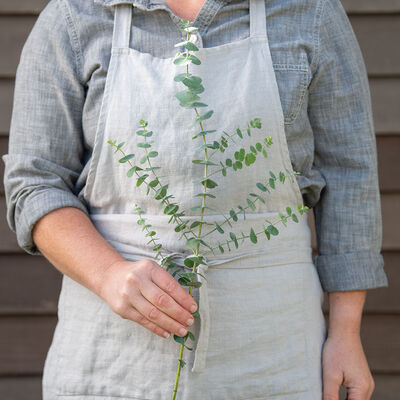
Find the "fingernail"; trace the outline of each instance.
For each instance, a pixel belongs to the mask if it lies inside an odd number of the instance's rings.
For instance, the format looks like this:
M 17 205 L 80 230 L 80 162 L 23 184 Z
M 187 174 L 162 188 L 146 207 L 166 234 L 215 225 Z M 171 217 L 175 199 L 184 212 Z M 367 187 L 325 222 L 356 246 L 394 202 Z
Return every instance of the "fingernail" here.
M 193 318 L 189 318 L 186 322 L 187 325 L 189 326 L 193 324 L 194 320 Z
M 179 331 L 179 333 L 181 336 L 185 336 L 187 334 L 187 330 L 185 328 L 181 328 Z
M 166 339 L 167 338 L 170 336 L 170 333 L 166 332 L 164 332 L 163 335 Z
M 194 313 L 196 311 L 197 307 L 197 305 L 193 304 L 190 309 L 191 313 Z

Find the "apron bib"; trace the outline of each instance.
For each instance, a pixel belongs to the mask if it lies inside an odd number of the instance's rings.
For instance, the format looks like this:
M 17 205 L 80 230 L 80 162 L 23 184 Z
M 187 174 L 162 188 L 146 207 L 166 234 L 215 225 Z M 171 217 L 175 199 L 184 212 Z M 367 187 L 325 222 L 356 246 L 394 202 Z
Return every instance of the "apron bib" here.
M 183 358 L 187 364 L 181 369 L 177 399 L 182 400 L 262 400 L 275 396 L 281 400 L 320 400 L 322 391 L 321 351 L 326 335 L 325 319 L 322 312 L 323 292 L 312 258 L 311 235 L 306 214 L 300 215 L 295 207 L 303 202 L 297 180 L 276 181 L 276 188 L 265 195 L 257 189 L 256 182 L 268 182 L 270 169 L 278 177 L 280 171 L 293 173 L 284 128 L 283 114 L 268 42 L 264 0 L 249 0 L 250 36 L 245 39 L 209 48 L 201 48 L 195 54 L 201 61 L 201 65 L 189 64 L 189 72 L 201 77 L 205 91 L 199 96 L 214 112 L 211 118 L 203 122 L 205 129 L 217 129 L 214 138 L 219 140 L 223 131 L 232 134 L 240 127 L 244 139 L 236 137 L 224 153 L 218 152 L 212 160 L 231 158 L 240 147 L 248 148 L 270 135 L 274 139 L 265 159 L 261 154 L 251 166 L 212 177 L 219 185 L 210 191 L 217 199 L 207 198 L 207 205 L 219 212 L 206 210 L 204 221 L 223 223 L 231 208 L 245 207 L 249 193 L 260 193 L 267 202 L 255 202 L 256 208 L 238 216 L 230 229 L 226 223 L 223 236 L 216 231 L 207 236 L 207 242 L 214 246 L 232 231 L 239 238 L 241 232 L 248 234 L 252 226 L 256 233 L 266 227 L 265 219 L 276 221 L 289 205 L 299 218 L 298 224 L 289 220 L 286 227 L 278 223 L 279 235 L 269 239 L 259 236 L 256 245 L 247 240 L 237 248 L 233 245 L 223 253 L 206 254 L 207 265 L 199 265 L 199 272 L 206 277 L 200 288 L 194 288 L 192 294 L 198 303 L 200 316 L 189 329 L 195 334 L 196 340 L 185 343 L 194 350 L 184 349 Z M 146 193 L 145 185 L 136 186 L 136 179 L 126 177 L 127 165 L 117 163 L 122 154 L 115 154 L 106 141 L 126 142 L 123 151 L 135 154 L 136 161 L 145 153 L 137 145 L 140 118 L 148 121 L 147 129 L 153 131 L 153 149 L 159 154 L 152 164 L 162 167 L 157 172 L 163 185 L 168 183 L 168 192 L 186 213 L 182 220 L 198 220 L 201 212 L 190 210 L 201 202 L 194 195 L 204 190 L 195 180 L 203 177 L 204 166 L 191 163 L 203 155 L 194 148 L 203 143 L 202 139 L 192 140 L 201 127 L 189 128 L 196 116 L 194 110 L 180 107 L 174 93 L 184 89 L 182 83 L 174 81 L 174 76 L 185 71 L 186 67 L 174 65 L 173 58 L 160 58 L 129 48 L 133 7 L 129 4 L 116 5 L 111 57 L 84 197 L 89 206 L 91 220 L 102 235 L 128 260 L 153 258 L 154 254 L 134 212 L 134 202 L 142 208 L 146 222 L 151 224 L 166 251 L 181 265 L 185 256 L 191 254 L 156 200 Z M 43 377 L 43 395 L 44 399 L 117 399 L 163 400 L 171 398 L 177 367 L 180 346 L 171 337 L 163 339 L 135 322 L 121 318 L 98 296 L 64 274 L 59 301 L 58 322 L 46 360 Z M 257 117 L 261 119 L 261 129 L 252 128 L 250 137 L 246 132 L 249 121 Z

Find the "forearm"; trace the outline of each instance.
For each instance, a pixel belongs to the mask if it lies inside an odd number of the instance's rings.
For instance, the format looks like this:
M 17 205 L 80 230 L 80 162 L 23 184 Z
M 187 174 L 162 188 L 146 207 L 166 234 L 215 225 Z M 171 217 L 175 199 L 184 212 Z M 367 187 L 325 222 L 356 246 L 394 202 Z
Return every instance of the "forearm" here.
M 62 207 L 51 212 L 42 217 L 35 225 L 32 232 L 32 236 L 36 245 L 45 257 L 60 271 L 83 285 L 98 295 L 102 277 L 109 266 L 118 261 L 125 259 L 102 237 L 86 214 L 80 210 L 74 207 Z
M 329 300 L 329 318 L 328 335 L 331 336 L 335 335 L 336 336 L 359 335 L 363 308 L 366 296 L 366 290 L 354 290 L 348 291 L 329 292 L 328 296 Z

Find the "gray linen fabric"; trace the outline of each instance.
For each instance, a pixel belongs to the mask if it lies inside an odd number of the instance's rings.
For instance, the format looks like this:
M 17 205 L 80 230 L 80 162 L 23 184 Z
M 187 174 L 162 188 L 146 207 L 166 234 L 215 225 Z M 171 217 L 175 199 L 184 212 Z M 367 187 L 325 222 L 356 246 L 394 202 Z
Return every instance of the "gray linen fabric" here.
M 285 133 L 294 170 L 301 172 L 297 179 L 306 205 L 314 208 L 319 255 L 314 260 L 324 291 L 357 290 L 388 286 L 381 249 L 382 237 L 381 207 L 378 182 L 376 145 L 367 73 L 359 44 L 340 0 L 266 0 L 267 25 L 271 52 L 285 119 Z M 163 0 L 51 0 L 41 13 L 24 46 L 17 70 L 8 154 L 2 157 L 6 167 L 4 179 L 9 227 L 16 233 L 19 246 L 32 255 L 41 254 L 32 240 L 31 231 L 37 220 L 54 209 L 67 206 L 76 207 L 89 214 L 82 196 L 87 176 L 110 56 L 114 10 L 112 6 L 119 3 L 135 4 L 130 47 L 161 57 L 172 57 L 179 50 L 173 45 L 180 41 L 179 19 Z M 201 47 L 210 47 L 245 38 L 249 35 L 248 0 L 206 0 L 193 24 L 199 28 L 196 44 Z M 229 60 L 220 68 L 229 68 Z

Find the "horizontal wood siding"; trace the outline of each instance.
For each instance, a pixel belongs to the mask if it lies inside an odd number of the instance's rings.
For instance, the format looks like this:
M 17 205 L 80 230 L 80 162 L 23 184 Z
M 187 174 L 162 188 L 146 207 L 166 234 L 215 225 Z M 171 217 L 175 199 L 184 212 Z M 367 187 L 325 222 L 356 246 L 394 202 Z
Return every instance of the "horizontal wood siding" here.
M 370 84 L 377 144 L 383 223 L 383 254 L 385 269 L 389 279 L 389 287 L 369 290 L 364 308 L 361 333 L 367 357 L 376 385 L 373 400 L 398 400 L 400 391 L 400 300 L 400 236 L 398 232 L 400 224 L 400 56 L 400 0 L 342 0 L 360 45 L 366 64 Z M 0 395 L 0 399 L 15 400 L 41 400 L 41 382 L 44 360 L 51 342 L 57 320 L 57 306 L 61 284 L 62 274 L 43 257 L 28 255 L 18 247 L 15 236 L 6 223 L 4 188 L 0 185 Z M 1 0 L 0 5 L 0 53 L 7 56 L 0 59 L 0 155 L 7 153 L 16 69 L 24 43 L 36 20 L 37 16 L 48 0 Z M 312 211 L 308 216 L 312 234 L 313 256 L 317 254 L 314 220 Z M 324 315 L 328 321 L 328 296 L 325 292 Z M 4 164 L 0 161 L 0 175 L 4 175 Z M 342 387 L 340 400 L 345 400 L 345 392 Z

